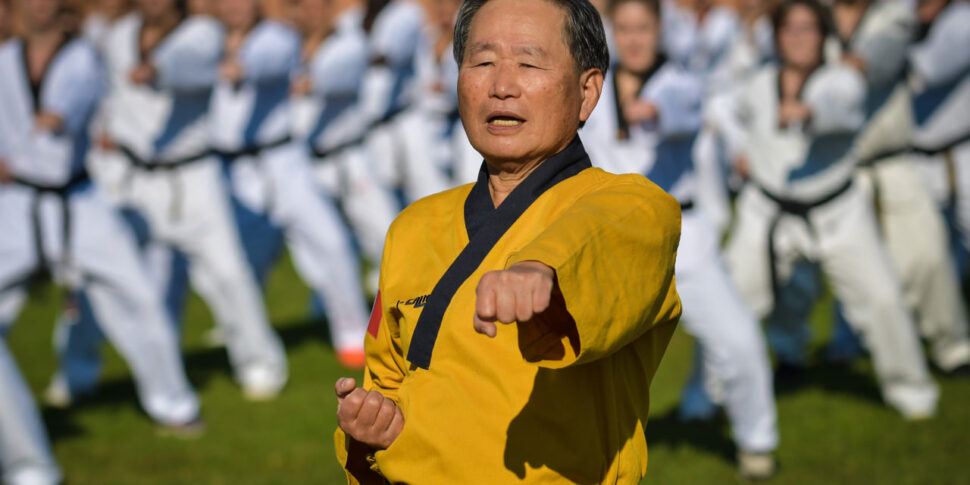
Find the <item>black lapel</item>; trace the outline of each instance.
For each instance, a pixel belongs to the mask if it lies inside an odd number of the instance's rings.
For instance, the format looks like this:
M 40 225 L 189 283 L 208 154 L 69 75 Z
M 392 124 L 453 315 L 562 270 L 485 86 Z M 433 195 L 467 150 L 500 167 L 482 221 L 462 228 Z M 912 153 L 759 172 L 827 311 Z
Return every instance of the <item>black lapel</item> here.
M 617 126 L 617 139 L 621 140 L 625 140 L 629 138 L 630 128 L 628 123 L 623 114 L 623 109 L 619 93 L 616 72 L 620 69 L 617 66 L 612 77 L 614 101 Z M 640 84 L 637 90 L 638 96 L 640 92 L 646 84 L 659 70 L 666 63 L 667 59 L 663 53 L 658 53 L 652 65 L 646 72 L 641 75 Z
M 416 325 L 406 358 L 414 365 L 425 369 L 429 367 L 433 349 L 444 315 L 458 289 L 477 269 L 494 246 L 527 209 L 549 188 L 591 166 L 590 159 L 577 135 L 566 148 L 540 165 L 508 195 L 499 207 L 494 208 L 488 188 L 488 174 L 484 162 L 481 169 L 478 180 L 465 202 L 464 211 L 469 242 L 439 280 L 432 291 Z
M 55 51 L 44 66 L 42 71 L 41 78 L 36 82 L 30 77 L 29 50 L 29 44 L 26 38 L 23 38 L 21 42 L 21 57 L 25 79 L 30 90 L 33 111 L 36 115 L 40 110 L 41 103 L 40 99 L 44 82 L 52 66 L 66 44 L 72 40 L 70 36 L 64 35 L 61 40 Z

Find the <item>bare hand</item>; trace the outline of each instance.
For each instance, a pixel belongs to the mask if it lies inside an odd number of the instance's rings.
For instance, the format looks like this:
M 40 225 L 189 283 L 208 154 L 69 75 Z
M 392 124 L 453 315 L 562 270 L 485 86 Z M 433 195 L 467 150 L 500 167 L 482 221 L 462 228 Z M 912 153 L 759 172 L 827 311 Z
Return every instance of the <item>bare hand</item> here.
M 291 89 L 291 94 L 295 96 L 307 96 L 311 94 L 313 85 L 311 77 L 305 74 L 299 76 L 292 82 Z
M 744 155 L 740 155 L 735 158 L 734 163 L 734 169 L 743 179 L 747 180 L 749 177 L 749 164 L 747 159 Z
M 95 145 L 102 150 L 108 151 L 112 151 L 118 149 L 117 145 L 111 137 L 111 136 L 104 132 L 103 132 L 94 137 Z
M 0 158 L 0 183 L 8 183 L 13 181 L 14 177 L 5 159 Z
M 142 85 L 151 83 L 155 79 L 157 72 L 154 66 L 146 62 L 147 63 L 142 63 L 137 66 L 130 72 L 129 77 L 131 81 L 136 84 L 142 84 Z
M 783 127 L 791 124 L 804 122 L 811 117 L 811 110 L 808 106 L 801 102 L 796 100 L 784 100 L 779 107 L 779 121 Z
M 652 103 L 638 99 L 631 102 L 628 106 L 624 108 L 624 118 L 628 123 L 633 124 L 652 121 L 656 119 L 659 113 L 657 107 Z
M 60 115 L 47 111 L 41 111 L 36 115 L 34 124 L 36 129 L 40 131 L 48 131 L 54 133 L 60 132 L 63 127 L 64 120 Z
M 351 378 L 341 378 L 336 382 L 335 389 L 338 400 L 338 407 L 337 414 L 339 427 L 350 437 L 375 449 L 380 450 L 388 448 L 402 431 L 404 424 L 403 413 L 393 400 L 382 395 L 377 391 L 367 391 L 361 388 L 356 388 L 356 381 Z
M 490 337 L 495 337 L 497 330 L 495 322 L 510 324 L 514 322 L 527 322 L 548 309 L 555 284 L 555 273 L 551 268 L 538 261 L 527 261 L 514 264 L 507 270 L 487 272 L 483 275 L 476 290 L 476 311 L 473 324 L 476 331 Z
M 243 66 L 235 60 L 229 59 L 230 60 L 223 61 L 219 68 L 220 76 L 226 80 L 233 84 L 237 84 L 243 80 L 244 72 Z
M 865 60 L 860 55 L 853 53 L 848 53 L 843 56 L 842 60 L 843 62 L 856 70 L 860 73 L 866 73 L 867 64 Z

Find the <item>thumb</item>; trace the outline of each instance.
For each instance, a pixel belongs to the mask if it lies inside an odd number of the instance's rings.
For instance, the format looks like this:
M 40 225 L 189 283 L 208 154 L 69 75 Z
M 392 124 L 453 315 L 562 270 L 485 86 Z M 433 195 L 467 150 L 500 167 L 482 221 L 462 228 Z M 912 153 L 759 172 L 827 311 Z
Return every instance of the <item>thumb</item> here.
M 344 398 L 352 392 L 356 387 L 356 383 L 354 379 L 345 377 L 337 380 L 335 386 L 335 392 L 338 399 L 338 403 L 342 402 Z

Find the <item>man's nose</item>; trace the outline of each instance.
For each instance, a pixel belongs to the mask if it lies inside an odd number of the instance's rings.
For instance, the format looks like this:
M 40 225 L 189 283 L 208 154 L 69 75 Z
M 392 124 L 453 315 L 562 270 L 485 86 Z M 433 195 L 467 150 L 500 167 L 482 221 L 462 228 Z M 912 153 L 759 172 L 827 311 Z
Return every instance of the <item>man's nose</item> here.
M 521 93 L 518 76 L 515 67 L 505 64 L 500 64 L 495 71 L 492 81 L 490 96 L 496 98 L 501 99 L 518 97 Z

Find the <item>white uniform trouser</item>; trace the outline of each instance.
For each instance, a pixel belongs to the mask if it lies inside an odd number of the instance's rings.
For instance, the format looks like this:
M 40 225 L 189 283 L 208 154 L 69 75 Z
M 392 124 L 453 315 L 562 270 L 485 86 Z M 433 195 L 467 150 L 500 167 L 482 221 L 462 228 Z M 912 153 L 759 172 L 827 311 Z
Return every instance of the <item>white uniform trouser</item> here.
M 375 176 L 375 164 L 366 149 L 362 145 L 342 150 L 323 159 L 315 159 L 313 169 L 317 179 L 323 189 L 340 202 L 341 208 L 349 223 L 364 254 L 376 267 L 382 260 L 384 243 L 387 231 L 397 214 L 397 204 Z
M 965 248 L 970 248 L 970 141 L 958 145 L 942 153 L 934 155 L 915 155 L 913 158 L 921 172 L 933 198 L 939 206 L 944 207 L 950 203 L 951 192 L 954 197 L 956 222 L 956 226 L 961 240 Z
M 683 304 L 682 322 L 688 332 L 699 341 L 706 381 L 705 386 L 716 401 L 723 403 L 731 422 L 734 439 L 740 449 L 753 452 L 766 452 L 774 450 L 778 443 L 777 419 L 769 360 L 763 336 L 758 321 L 742 301 L 720 257 L 717 232 L 704 212 L 694 208 L 683 213 L 681 238 L 676 265 L 677 289 Z
M 906 157 L 894 160 L 878 162 L 873 168 L 862 171 L 857 179 L 861 187 L 878 190 L 880 209 L 878 214 L 886 244 L 895 269 L 902 282 L 906 301 L 915 312 L 920 334 L 930 342 L 932 359 L 942 370 L 950 370 L 970 361 L 967 315 L 959 290 L 959 282 L 950 250 L 947 230 L 944 222 L 921 180 L 916 168 Z
M 770 265 L 775 263 L 780 284 L 787 280 L 795 263 L 803 257 L 818 262 L 836 297 L 842 302 L 846 317 L 870 351 L 885 401 L 906 416 L 933 413 L 940 392 L 930 377 L 913 321 L 904 303 L 901 288 L 877 228 L 871 205 L 864 192 L 854 187 L 830 202 L 811 211 L 807 219 L 787 214 L 780 216 L 774 236 L 777 261 L 770 262 L 768 237 L 771 223 L 778 213 L 778 206 L 753 185 L 748 184 L 738 199 L 736 224 L 725 254 L 729 268 L 743 298 L 759 317 L 767 314 L 774 304 Z
M 0 473 L 0 482 L 9 485 L 52 485 L 60 482 L 61 473 L 51 451 L 45 429 L 30 391 L 20 374 L 15 362 L 6 346 L 5 339 L 0 335 Z
M 292 144 L 264 151 L 259 158 L 249 157 L 236 159 L 232 165 L 232 187 L 239 201 L 255 212 L 266 212 L 273 223 L 281 227 L 298 273 L 326 302 L 333 341 L 336 348 L 362 348 L 368 315 L 356 257 L 345 232 L 338 212 L 322 194 L 315 181 L 302 147 Z
M 287 378 L 287 362 L 282 343 L 269 324 L 262 298 L 252 270 L 247 264 L 230 208 L 226 186 L 218 160 L 214 156 L 171 170 L 148 172 L 134 168 L 125 200 L 145 217 L 155 239 L 173 246 L 188 258 L 191 284 L 208 304 L 225 335 L 228 354 L 237 379 L 243 386 L 264 388 L 281 387 Z
M 417 109 L 410 109 L 399 114 L 388 122 L 376 126 L 368 135 L 364 143 L 377 165 L 381 183 L 386 187 L 400 187 L 408 204 L 427 196 L 446 190 L 451 187 L 441 168 L 441 162 L 436 158 L 441 151 L 436 145 L 441 139 L 440 134 L 445 130 L 443 126 L 425 113 Z
M 154 420 L 168 424 L 184 423 L 198 415 L 199 403 L 186 378 L 180 357 L 179 345 L 160 298 L 138 256 L 134 240 L 117 214 L 97 189 L 92 188 L 69 196 L 70 217 L 70 250 L 65 254 L 63 244 L 61 203 L 54 195 L 41 195 L 40 216 L 43 246 L 47 260 L 55 263 L 55 275 L 66 276 L 84 289 L 106 335 L 129 365 L 133 373 L 142 407 Z M 32 189 L 8 185 L 0 189 L 0 280 L 0 327 L 12 323 L 18 314 L 26 290 L 23 285 L 10 286 L 38 265 L 33 233 L 31 210 L 35 196 Z M 71 265 L 60 264 L 66 254 L 70 255 Z

